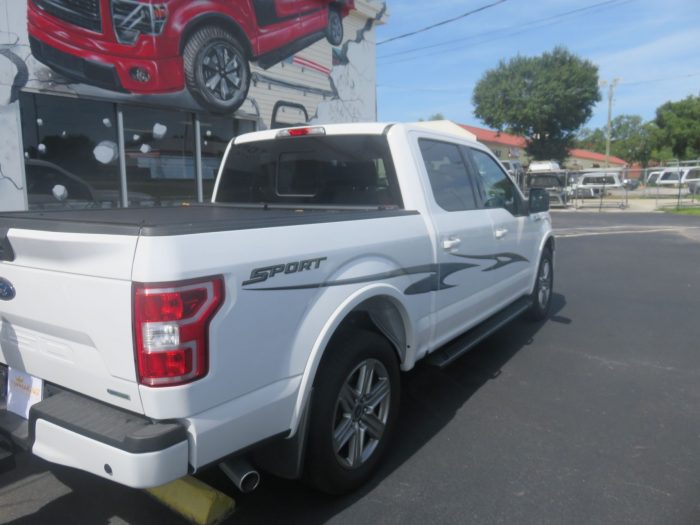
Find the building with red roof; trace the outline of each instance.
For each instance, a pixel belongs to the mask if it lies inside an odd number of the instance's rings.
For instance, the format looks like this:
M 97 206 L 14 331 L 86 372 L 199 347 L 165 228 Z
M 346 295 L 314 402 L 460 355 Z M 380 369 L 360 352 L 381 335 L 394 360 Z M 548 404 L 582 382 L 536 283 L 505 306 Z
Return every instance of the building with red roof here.
M 526 139 L 523 137 L 502 132 L 473 126 L 459 124 L 462 128 L 475 135 L 478 141 L 489 147 L 500 160 L 516 160 L 527 166 L 531 160 L 525 151 Z M 572 169 L 587 169 L 599 167 L 605 167 L 605 154 L 576 148 L 569 151 L 570 155 L 564 163 L 565 167 Z M 611 155 L 608 159 L 609 166 L 621 168 L 627 165 L 626 161 Z

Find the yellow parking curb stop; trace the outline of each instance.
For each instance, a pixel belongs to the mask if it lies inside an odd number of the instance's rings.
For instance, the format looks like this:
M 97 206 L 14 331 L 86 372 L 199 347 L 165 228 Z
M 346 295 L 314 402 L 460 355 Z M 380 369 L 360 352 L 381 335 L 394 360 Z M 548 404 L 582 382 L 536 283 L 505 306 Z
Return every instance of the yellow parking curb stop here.
M 197 525 L 215 525 L 220 523 L 235 510 L 235 501 L 229 496 L 190 476 L 186 476 L 165 485 L 145 490 L 151 495 L 175 512 Z

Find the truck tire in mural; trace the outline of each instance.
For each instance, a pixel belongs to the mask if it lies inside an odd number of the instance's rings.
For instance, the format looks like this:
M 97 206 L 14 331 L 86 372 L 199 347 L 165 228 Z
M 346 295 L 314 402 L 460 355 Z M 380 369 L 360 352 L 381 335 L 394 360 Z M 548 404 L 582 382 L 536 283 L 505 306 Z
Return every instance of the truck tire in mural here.
M 185 46 L 183 54 L 183 59 L 187 88 L 195 100 L 203 107 L 217 113 L 227 113 L 235 111 L 245 100 L 250 84 L 250 68 L 242 46 L 231 33 L 216 26 L 206 26 L 192 35 Z
M 233 113 L 247 97 L 251 79 L 249 61 L 256 62 L 260 67 L 268 68 L 325 37 L 334 46 L 343 42 L 343 19 L 354 6 L 354 0 L 159 0 L 28 0 L 27 18 L 31 49 L 36 59 L 71 80 L 113 91 L 140 94 L 157 94 L 181 91 L 186 88 L 201 107 L 214 113 Z

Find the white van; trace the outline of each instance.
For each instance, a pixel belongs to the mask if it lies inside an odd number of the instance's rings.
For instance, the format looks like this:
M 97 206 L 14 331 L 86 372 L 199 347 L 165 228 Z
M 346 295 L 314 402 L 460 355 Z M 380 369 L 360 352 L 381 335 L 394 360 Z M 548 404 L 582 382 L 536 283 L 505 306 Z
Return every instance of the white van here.
M 576 183 L 576 196 L 581 198 L 592 197 L 598 197 L 607 189 L 614 189 L 622 187 L 622 183 L 618 172 L 592 172 L 590 173 L 583 173 L 578 176 Z
M 679 167 L 672 167 L 670 168 L 665 168 L 656 181 L 657 186 L 658 185 L 666 186 L 671 185 L 675 185 L 680 183 L 683 172 L 683 168 Z
M 687 184 L 696 183 L 700 182 L 700 166 L 696 166 L 694 167 L 690 167 L 685 169 L 681 177 L 681 184 Z

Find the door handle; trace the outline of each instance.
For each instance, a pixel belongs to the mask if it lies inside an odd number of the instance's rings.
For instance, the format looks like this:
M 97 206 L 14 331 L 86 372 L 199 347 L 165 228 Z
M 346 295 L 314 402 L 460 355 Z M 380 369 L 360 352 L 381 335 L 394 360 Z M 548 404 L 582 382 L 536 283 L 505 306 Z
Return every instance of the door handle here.
M 496 239 L 502 239 L 508 232 L 509 231 L 505 228 L 495 229 L 495 235 Z
M 442 246 L 444 250 L 451 251 L 455 250 L 461 243 L 461 239 L 453 237 L 449 237 L 451 238 L 444 239 L 442 242 Z

